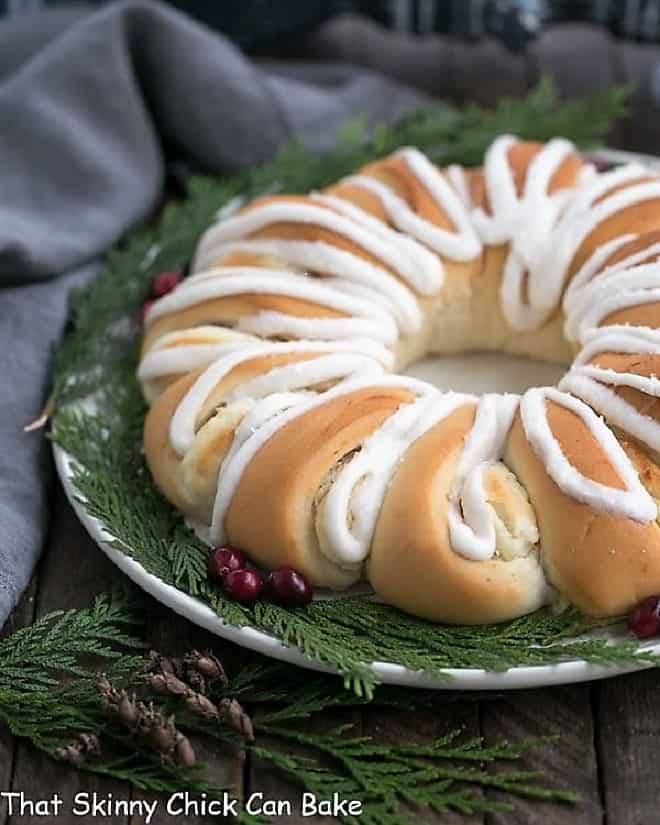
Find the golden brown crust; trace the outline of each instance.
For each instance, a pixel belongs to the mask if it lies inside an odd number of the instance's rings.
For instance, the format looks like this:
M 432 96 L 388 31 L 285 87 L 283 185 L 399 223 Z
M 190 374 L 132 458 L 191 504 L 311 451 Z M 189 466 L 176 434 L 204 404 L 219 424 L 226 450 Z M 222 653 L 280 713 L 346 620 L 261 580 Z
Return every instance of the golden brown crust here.
M 450 351 L 475 350 L 490 350 L 521 354 L 541 360 L 562 364 L 569 364 L 574 353 L 562 333 L 563 319 L 559 310 L 552 314 L 542 326 L 529 332 L 519 331 L 513 333 L 503 314 L 500 296 L 501 279 L 506 258 L 509 252 L 509 244 L 485 246 L 479 268 L 475 268 L 470 277 L 471 297 L 468 322 L 457 337 L 457 345 Z M 507 153 L 518 196 L 522 194 L 529 165 L 544 145 L 533 141 L 522 141 L 513 144 Z M 548 192 L 552 194 L 577 185 L 584 162 L 577 154 L 571 153 L 562 162 L 550 180 Z M 467 184 L 472 204 L 491 214 L 483 169 L 466 169 Z M 443 331 L 452 325 L 452 313 L 450 309 L 445 315 L 438 312 L 434 339 L 440 341 L 444 338 Z
M 146 461 L 154 481 L 165 497 L 183 512 L 190 512 L 191 502 L 179 485 L 179 472 L 180 458 L 174 450 L 171 444 L 169 428 L 170 421 L 183 397 L 199 375 L 199 370 L 185 375 L 165 390 L 150 408 L 145 420 L 144 429 L 144 445 Z
M 418 216 L 429 221 L 439 228 L 447 230 L 455 230 L 450 218 L 440 207 L 428 191 L 415 176 L 409 166 L 402 157 L 395 155 L 367 165 L 360 173 L 369 177 L 373 177 L 391 187 L 394 192 L 405 201 Z
M 633 464 L 644 487 L 657 502 L 660 502 L 660 469 L 657 456 L 650 457 L 648 451 L 636 443 L 625 434 L 620 434 L 619 439 L 621 445 Z
M 616 311 L 608 314 L 600 321 L 599 326 L 604 327 L 615 325 L 626 325 L 642 327 L 648 327 L 652 329 L 660 329 L 660 302 L 649 302 L 640 304 Z
M 627 354 L 604 352 L 598 354 L 591 359 L 589 363 L 602 368 L 612 370 L 619 373 L 629 373 L 647 378 L 660 375 L 660 354 L 651 353 Z M 613 386 L 611 390 L 643 414 L 660 422 L 660 399 L 636 389 L 624 386 L 620 387 Z

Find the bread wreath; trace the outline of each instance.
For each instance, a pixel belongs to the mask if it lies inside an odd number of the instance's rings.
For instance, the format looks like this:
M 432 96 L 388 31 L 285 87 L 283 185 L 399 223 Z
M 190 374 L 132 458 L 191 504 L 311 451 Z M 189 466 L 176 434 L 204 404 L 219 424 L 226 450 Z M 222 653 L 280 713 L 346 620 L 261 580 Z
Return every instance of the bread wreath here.
M 265 568 L 292 565 L 317 585 L 341 589 L 365 577 L 380 597 L 408 612 L 436 621 L 468 623 L 500 622 L 554 602 L 569 603 L 594 616 L 617 615 L 660 588 L 660 534 L 657 520 L 660 473 L 660 177 L 635 163 L 600 174 L 563 139 L 538 144 L 504 136 L 493 142 L 480 169 L 437 168 L 419 151 L 408 148 L 370 164 L 322 192 L 303 196 L 267 195 L 222 218 L 201 238 L 189 277 L 152 307 L 146 319 L 139 375 L 150 408 L 145 425 L 145 456 L 157 486 L 213 544 L 232 543 Z M 447 393 L 397 373 L 422 354 L 460 352 L 469 349 L 506 351 L 571 365 L 557 388 L 533 388 L 520 396 Z

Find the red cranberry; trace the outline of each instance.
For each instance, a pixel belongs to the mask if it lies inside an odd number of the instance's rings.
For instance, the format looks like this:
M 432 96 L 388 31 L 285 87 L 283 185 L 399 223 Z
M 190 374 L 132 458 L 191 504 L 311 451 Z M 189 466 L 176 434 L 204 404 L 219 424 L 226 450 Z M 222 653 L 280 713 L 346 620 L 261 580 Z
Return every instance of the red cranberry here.
M 246 557 L 243 552 L 231 547 L 227 546 L 225 547 L 218 547 L 211 551 L 208 560 L 208 574 L 211 579 L 221 582 L 226 574 L 246 567 Z
M 628 629 L 639 639 L 645 639 L 660 634 L 660 597 L 656 596 L 650 596 L 642 601 L 633 611 L 630 616 L 628 622 Z
M 139 319 L 140 317 L 140 323 L 144 326 L 146 322 L 146 318 L 149 311 L 156 301 L 153 299 L 147 299 L 142 303 L 140 310 Z
M 251 602 L 257 600 L 262 588 L 262 580 L 260 575 L 256 571 L 246 568 L 231 571 L 223 576 L 223 583 L 225 591 L 230 597 L 238 601 L 245 602 Z
M 175 271 L 165 271 L 155 276 L 152 282 L 152 295 L 155 297 L 161 297 L 174 290 L 181 281 L 182 277 L 180 273 Z
M 313 593 L 312 586 L 302 574 L 290 567 L 280 567 L 269 574 L 266 585 L 268 593 L 273 600 L 282 604 L 294 606 L 306 604 L 311 601 Z

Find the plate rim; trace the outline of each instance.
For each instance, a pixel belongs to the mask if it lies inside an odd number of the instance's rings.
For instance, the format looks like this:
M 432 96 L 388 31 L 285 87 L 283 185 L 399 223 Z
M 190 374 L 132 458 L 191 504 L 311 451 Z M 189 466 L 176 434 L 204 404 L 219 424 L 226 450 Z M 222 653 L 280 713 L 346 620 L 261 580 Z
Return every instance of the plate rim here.
M 138 586 L 164 605 L 193 623 L 220 637 L 266 656 L 315 671 L 339 675 L 338 669 L 307 656 L 295 646 L 285 644 L 268 632 L 247 626 L 236 626 L 224 620 L 202 601 L 169 584 L 150 572 L 139 562 L 111 545 L 117 539 L 98 519 L 87 512 L 82 494 L 76 488 L 73 479 L 71 456 L 54 441 L 52 447 L 56 469 L 66 495 L 79 520 L 95 543 L 114 564 Z M 572 659 L 567 661 L 548 665 L 516 666 L 503 671 L 491 671 L 474 668 L 451 668 L 441 669 L 447 678 L 443 679 L 390 662 L 372 661 L 369 666 L 380 683 L 416 688 L 442 690 L 508 690 L 545 687 L 604 679 L 653 668 L 652 664 L 644 663 L 622 666 L 592 664 L 582 659 Z M 637 162 L 660 169 L 660 156 L 603 147 L 587 154 L 616 162 Z M 648 646 L 644 649 L 660 654 L 660 642 Z
M 164 605 L 193 623 L 220 637 L 265 656 L 319 672 L 339 675 L 338 669 L 309 657 L 293 645 L 286 645 L 273 634 L 249 626 L 237 626 L 225 621 L 201 600 L 167 583 L 149 571 L 139 562 L 111 545 L 111 541 L 120 541 L 98 519 L 87 512 L 82 495 L 75 486 L 72 469 L 73 459 L 59 444 L 52 444 L 55 465 L 67 498 L 80 522 L 97 545 L 112 562 L 139 587 Z M 572 659 L 567 661 L 549 665 L 516 666 L 503 671 L 491 671 L 474 668 L 451 668 L 441 669 L 447 678 L 443 679 L 390 662 L 372 661 L 369 666 L 380 683 L 417 688 L 443 690 L 510 690 L 570 684 L 607 678 L 652 668 L 652 664 L 644 663 L 621 666 L 592 664 L 582 659 Z M 645 649 L 660 653 L 660 642 Z

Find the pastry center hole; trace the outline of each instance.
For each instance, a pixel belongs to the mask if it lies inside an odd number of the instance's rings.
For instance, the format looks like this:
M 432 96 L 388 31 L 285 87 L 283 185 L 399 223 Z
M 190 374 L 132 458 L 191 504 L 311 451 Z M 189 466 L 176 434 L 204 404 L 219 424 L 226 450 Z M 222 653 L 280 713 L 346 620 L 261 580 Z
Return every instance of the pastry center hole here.
M 519 356 L 497 353 L 469 353 L 443 356 L 432 356 L 418 360 L 405 371 L 408 375 L 425 380 L 442 390 L 451 390 L 475 394 L 492 393 L 522 393 L 531 387 L 551 385 L 556 385 L 566 370 L 565 366 L 534 360 Z

